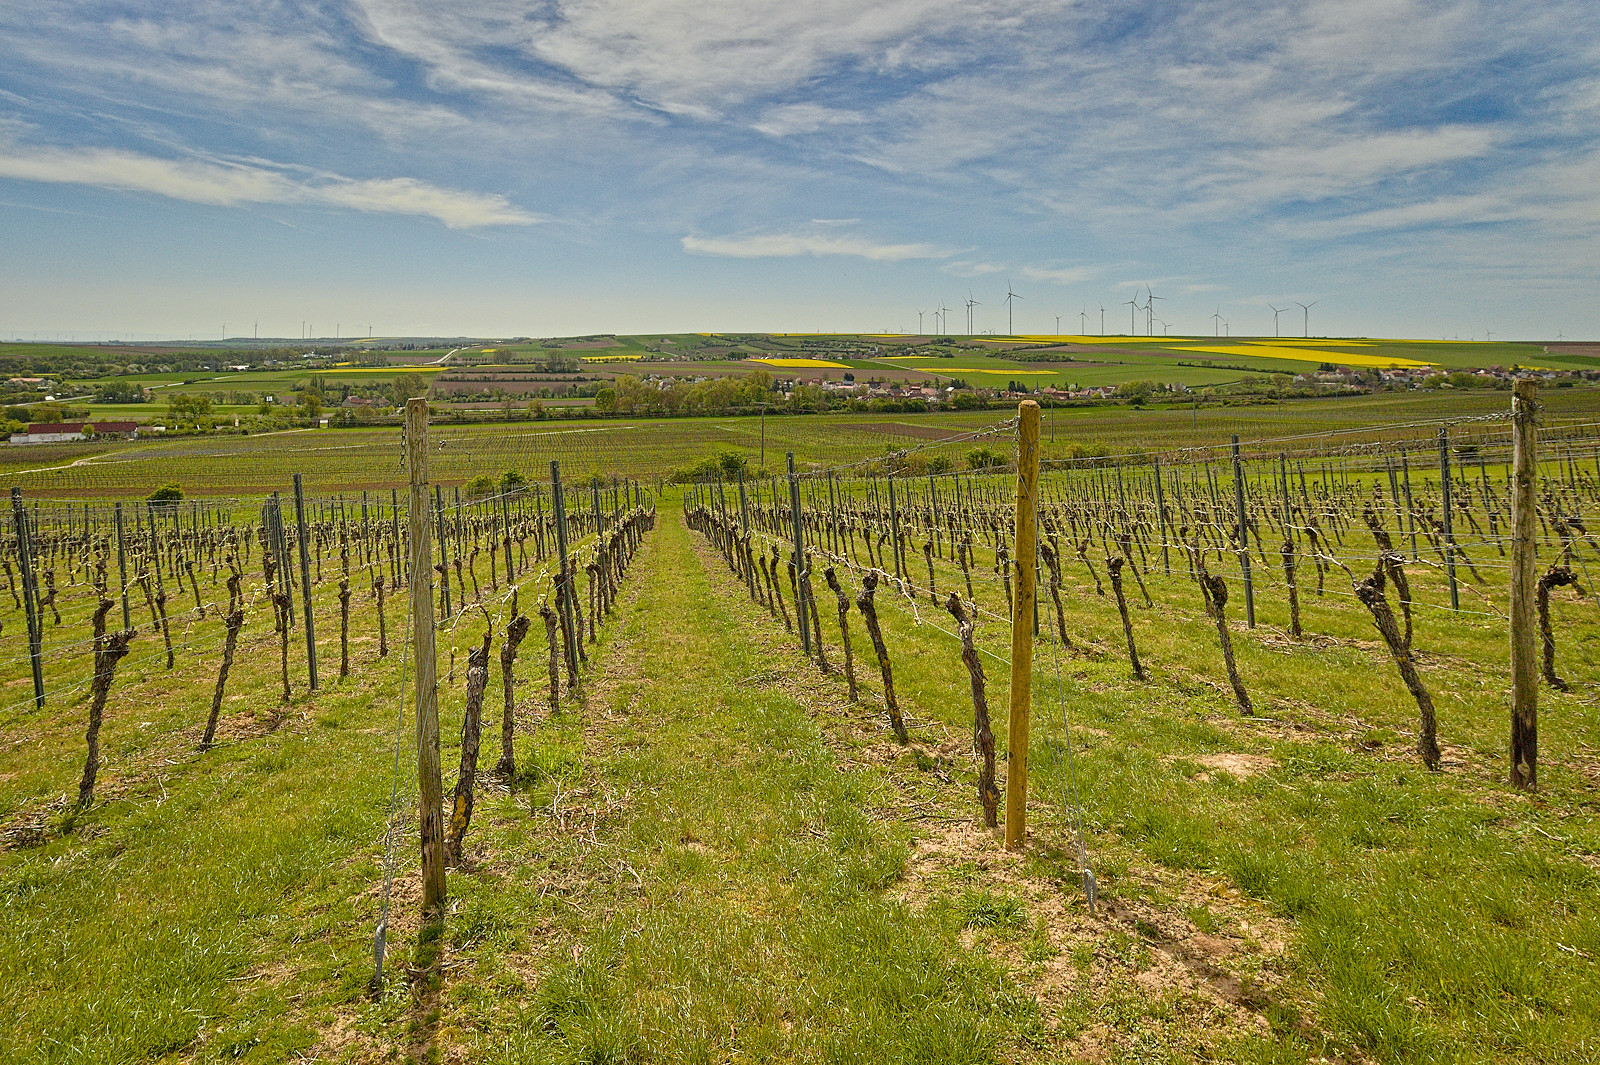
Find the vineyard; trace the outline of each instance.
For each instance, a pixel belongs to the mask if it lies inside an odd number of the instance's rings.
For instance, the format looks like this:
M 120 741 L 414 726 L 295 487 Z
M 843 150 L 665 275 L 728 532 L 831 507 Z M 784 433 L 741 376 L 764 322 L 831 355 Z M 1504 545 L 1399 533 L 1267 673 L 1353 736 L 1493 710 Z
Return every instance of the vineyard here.
M 1017 417 L 803 420 L 427 428 L 175 441 L 8 459 L 13 505 L 0 537 L 0 656 L 5 662 L 0 748 L 3 1052 L 8 1060 L 652 1061 L 705 1060 L 1588 1060 L 1600 1051 L 1600 836 L 1599 599 L 1600 429 L 1589 392 L 1542 395 L 1537 430 L 1503 395 L 1321 408 L 1297 423 L 1252 410 L 1048 411 L 1034 444 Z M 1526 617 L 1534 674 L 1515 677 L 1506 662 Z M 175 479 L 199 498 L 145 499 Z
M 889 451 L 919 447 L 988 425 L 1000 416 L 992 411 L 931 415 L 770 415 L 763 418 L 597 419 L 574 422 L 514 422 L 501 426 L 434 424 L 433 477 L 446 484 L 460 484 L 481 471 L 478 457 L 490 452 L 501 469 L 542 470 L 554 459 L 574 478 L 628 476 L 654 486 L 727 449 L 746 455 L 753 467 L 780 470 L 789 451 L 803 473 L 883 458 Z M 403 488 L 406 478 L 394 429 L 295 430 L 244 436 L 210 435 L 111 443 L 55 444 L 0 449 L 0 474 L 32 499 L 83 500 L 141 497 L 171 481 L 198 495 L 266 494 L 285 487 L 285 469 L 301 469 L 308 489 L 320 495 Z M 1045 460 L 1068 458 L 1085 449 L 1119 453 L 1137 450 L 1128 443 L 1171 449 L 1278 435 L 1287 422 L 1300 434 L 1329 434 L 1328 446 L 1337 448 L 1338 434 L 1370 426 L 1486 415 L 1504 410 L 1507 399 L 1500 393 L 1445 394 L 1395 393 L 1372 396 L 1296 402 L 1293 406 L 1181 406 L 1143 410 L 1089 407 L 1046 411 L 1041 450 Z M 1592 415 L 1594 400 L 1590 390 L 1554 390 L 1544 397 L 1550 418 L 1578 422 Z M 964 467 L 964 453 L 949 449 L 931 453 Z

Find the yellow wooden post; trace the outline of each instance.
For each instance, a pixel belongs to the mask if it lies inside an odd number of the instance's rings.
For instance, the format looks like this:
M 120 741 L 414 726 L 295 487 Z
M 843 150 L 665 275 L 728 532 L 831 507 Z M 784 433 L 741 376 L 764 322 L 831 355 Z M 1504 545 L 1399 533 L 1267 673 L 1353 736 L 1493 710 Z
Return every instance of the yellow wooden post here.
M 407 401 L 405 435 L 409 481 L 409 552 L 416 709 L 420 839 L 423 880 L 423 912 L 425 920 L 442 918 L 446 897 L 446 884 L 439 729 L 436 684 L 435 633 L 430 528 L 430 499 L 427 473 L 428 455 L 428 406 L 425 397 L 416 397 Z
M 1036 510 L 1039 464 L 1040 407 L 1034 400 L 1024 400 L 1019 407 L 1016 509 L 1013 561 L 1017 569 L 1012 621 L 1010 705 L 1007 760 L 1005 847 L 1019 847 L 1026 835 L 1027 760 L 1028 756 L 1035 599 L 1035 561 L 1037 542 Z

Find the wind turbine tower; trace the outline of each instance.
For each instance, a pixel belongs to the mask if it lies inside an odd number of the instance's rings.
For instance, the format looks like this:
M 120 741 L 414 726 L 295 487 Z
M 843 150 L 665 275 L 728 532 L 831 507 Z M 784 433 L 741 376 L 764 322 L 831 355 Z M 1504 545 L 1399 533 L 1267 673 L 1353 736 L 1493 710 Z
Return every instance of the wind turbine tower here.
M 1140 307 L 1136 297 L 1124 302 L 1130 306 L 1130 330 L 1129 337 L 1136 335 L 1135 328 L 1135 311 Z
M 972 295 L 969 289 L 969 296 L 966 302 L 967 320 L 967 335 L 970 336 L 974 335 L 974 313 L 973 308 L 982 304 L 971 297 Z
M 1214 323 L 1214 336 L 1221 336 L 1221 327 L 1222 317 L 1220 314 L 1220 305 L 1218 305 L 1217 312 L 1210 316 Z
M 1012 291 L 1008 280 L 1008 289 L 1006 299 L 1008 307 L 1008 335 L 1015 335 L 1012 317 L 1013 302 L 1011 301 L 1024 298 Z
M 919 308 L 916 312 L 919 318 L 918 335 L 923 335 L 923 319 L 926 312 Z
M 1273 305 L 1269 304 L 1269 308 L 1274 312 L 1274 323 L 1275 337 L 1281 336 L 1279 329 L 1279 316 L 1284 309 L 1277 308 Z
M 1320 302 L 1320 300 L 1313 300 L 1310 304 L 1295 302 L 1303 308 L 1304 316 L 1304 336 L 1309 339 L 1309 308 Z
M 1087 319 L 1086 307 L 1080 310 L 1080 335 L 1086 332 L 1086 317 Z M 1059 328 L 1059 317 L 1058 319 L 1058 330 Z

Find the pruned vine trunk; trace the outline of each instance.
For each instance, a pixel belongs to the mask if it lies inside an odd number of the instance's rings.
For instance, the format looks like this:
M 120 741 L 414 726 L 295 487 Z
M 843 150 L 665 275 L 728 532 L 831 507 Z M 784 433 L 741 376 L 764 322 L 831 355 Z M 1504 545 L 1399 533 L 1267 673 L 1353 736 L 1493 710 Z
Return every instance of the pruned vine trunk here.
M 102 596 L 93 615 L 93 649 L 94 667 L 89 718 L 86 736 L 87 744 L 86 760 L 79 788 L 78 807 L 86 807 L 92 802 L 99 768 L 99 734 L 110 687 L 113 681 L 117 664 L 128 652 L 128 644 L 133 635 L 131 629 L 106 634 L 106 617 L 115 604 L 113 599 Z
M 990 828 L 997 828 L 999 794 L 996 784 L 996 753 L 985 689 L 985 676 L 974 640 L 975 620 L 954 592 L 946 600 L 946 608 L 956 620 L 962 647 L 962 659 L 968 671 L 974 708 L 974 752 L 982 759 L 978 782 L 978 798 L 984 814 L 985 825 Z
M 485 632 L 481 645 L 470 650 L 466 675 L 466 695 L 462 731 L 461 757 L 447 843 L 447 862 L 453 866 L 459 865 L 462 858 L 462 844 L 473 814 L 476 771 L 480 744 L 482 706 L 487 684 L 489 655 L 493 630 Z
M 1571 569 L 1562 565 L 1553 565 L 1538 581 L 1536 587 L 1536 602 L 1538 623 L 1542 639 L 1542 671 L 1545 681 L 1559 691 L 1570 691 L 1569 684 L 1555 672 L 1556 643 L 1550 617 L 1549 602 L 1550 590 L 1554 587 L 1578 585 L 1577 578 Z
M 508 624 L 502 643 L 500 654 L 504 707 L 501 728 L 501 755 L 495 772 L 507 781 L 515 776 L 514 739 L 515 684 L 514 679 L 514 665 L 519 646 L 531 627 L 531 619 L 517 609 L 517 594 L 514 589 L 512 597 L 512 619 Z
M 1125 636 L 1127 648 L 1134 677 L 1142 680 L 1148 679 L 1139 659 L 1122 581 L 1121 571 L 1127 561 L 1121 557 L 1112 557 L 1106 561 Z
M 887 650 L 883 640 L 875 608 L 874 597 L 880 574 L 874 570 L 869 570 L 863 577 L 861 590 L 856 599 L 857 606 L 863 615 L 879 664 L 884 685 L 884 698 L 891 726 L 899 743 L 904 744 L 909 743 L 909 736 L 894 693 L 892 670 Z
M 842 588 L 833 567 L 829 567 L 824 574 L 827 585 L 834 592 L 836 599 L 844 661 L 844 669 L 847 681 L 849 699 L 852 704 L 858 702 L 858 692 L 848 626 L 849 598 Z

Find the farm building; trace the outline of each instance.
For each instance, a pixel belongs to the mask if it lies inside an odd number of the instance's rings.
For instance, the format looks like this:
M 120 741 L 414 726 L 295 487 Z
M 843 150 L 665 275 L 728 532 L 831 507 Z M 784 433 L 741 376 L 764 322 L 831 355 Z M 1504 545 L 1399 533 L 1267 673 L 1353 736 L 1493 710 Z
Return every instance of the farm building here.
M 34 423 L 29 425 L 26 432 L 10 434 L 9 443 L 13 445 L 55 443 L 85 440 L 95 437 L 137 438 L 138 424 L 132 421 L 116 421 L 95 423 L 82 422 L 74 423 Z

